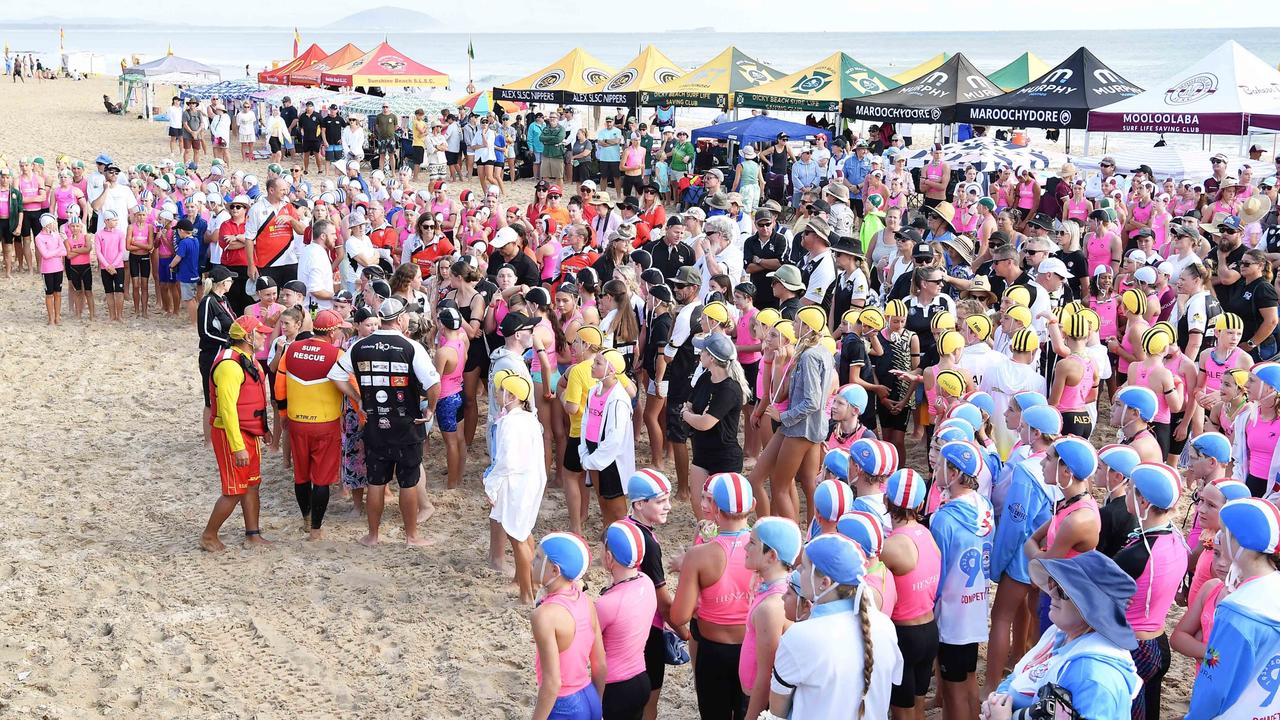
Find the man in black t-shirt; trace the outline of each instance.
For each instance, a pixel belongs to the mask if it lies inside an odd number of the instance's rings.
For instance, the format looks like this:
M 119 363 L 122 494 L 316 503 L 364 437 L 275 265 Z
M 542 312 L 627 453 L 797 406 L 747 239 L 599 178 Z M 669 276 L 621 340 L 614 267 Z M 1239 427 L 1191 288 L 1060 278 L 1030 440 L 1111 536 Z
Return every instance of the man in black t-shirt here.
M 322 139 L 320 128 L 321 115 L 315 111 L 313 102 L 309 101 L 305 105 L 304 111 L 297 119 L 297 131 L 299 138 L 299 150 L 303 155 L 304 173 L 308 173 L 311 159 L 316 160 L 317 172 L 323 172 L 323 161 L 319 154 Z
M 680 215 L 673 215 L 667 221 L 665 232 L 661 238 L 650 242 L 643 247 L 651 255 L 651 267 L 656 268 L 662 272 L 664 279 L 674 278 L 681 268 L 694 265 L 694 252 L 691 246 L 683 241 L 687 232 Z
M 1211 281 L 1215 293 L 1224 308 L 1229 308 L 1234 305 L 1236 297 L 1244 286 L 1244 282 L 1240 272 L 1240 264 L 1246 251 L 1242 241 L 1241 228 L 1237 217 L 1224 218 L 1218 226 L 1201 225 L 1201 229 L 1209 231 L 1216 239 L 1217 245 L 1214 254 L 1217 270 Z M 1248 340 L 1250 336 L 1244 335 L 1241 342 Z
M 323 131 L 324 153 L 324 159 L 331 163 L 343 157 L 342 142 L 342 133 L 346 126 L 346 120 L 339 115 L 337 104 L 331 104 L 328 109 L 328 113 L 320 121 L 320 125 Z
M 280 109 L 280 116 L 288 129 L 295 147 L 297 147 L 300 137 L 297 126 L 297 122 L 299 115 L 297 107 L 293 106 L 291 98 L 287 96 L 282 99 L 282 106 Z M 291 150 L 285 150 L 285 157 L 292 157 L 293 151 Z
M 778 300 L 774 295 L 768 275 L 780 267 L 787 250 L 787 240 L 779 231 L 774 213 L 766 209 L 758 209 L 753 216 L 757 232 L 746 239 L 743 248 L 745 267 L 756 290 L 753 303 L 757 309 L 774 308 L 778 307 Z

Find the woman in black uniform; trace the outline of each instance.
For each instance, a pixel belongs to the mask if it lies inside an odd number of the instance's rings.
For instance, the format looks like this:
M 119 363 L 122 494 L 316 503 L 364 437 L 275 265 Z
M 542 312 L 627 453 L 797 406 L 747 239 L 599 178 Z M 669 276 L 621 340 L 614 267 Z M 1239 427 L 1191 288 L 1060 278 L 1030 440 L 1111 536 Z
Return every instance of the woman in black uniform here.
M 897 448 L 900 457 L 905 457 L 905 433 L 910 415 L 912 401 L 911 382 L 893 373 L 894 370 L 914 374 L 921 368 L 920 338 L 906 327 L 908 314 L 906 304 L 900 300 L 893 300 L 886 304 L 884 313 L 886 324 L 880 331 L 879 341 L 883 351 L 881 355 L 871 357 L 876 383 L 888 388 L 888 395 L 879 398 L 876 404 L 879 423 L 879 437 Z
M 479 286 L 482 279 L 478 258 L 472 255 L 465 255 L 450 268 L 452 290 L 445 298 L 454 302 L 463 318 L 463 329 L 468 339 L 467 357 L 464 367 L 464 435 L 468 444 L 473 443 L 478 421 L 478 395 L 483 377 L 487 377 L 489 353 L 483 327 L 488 304 L 488 297 Z
M 198 363 L 205 408 L 210 408 L 210 375 L 214 361 L 218 353 L 229 345 L 228 331 L 235 319 L 229 304 L 227 294 L 233 284 L 235 276 L 231 271 L 220 265 L 215 265 L 210 272 L 211 284 L 208 291 L 200 300 L 197 307 L 197 329 L 199 340 L 199 350 Z M 205 439 L 209 440 L 210 418 L 206 409 L 206 421 L 204 425 Z

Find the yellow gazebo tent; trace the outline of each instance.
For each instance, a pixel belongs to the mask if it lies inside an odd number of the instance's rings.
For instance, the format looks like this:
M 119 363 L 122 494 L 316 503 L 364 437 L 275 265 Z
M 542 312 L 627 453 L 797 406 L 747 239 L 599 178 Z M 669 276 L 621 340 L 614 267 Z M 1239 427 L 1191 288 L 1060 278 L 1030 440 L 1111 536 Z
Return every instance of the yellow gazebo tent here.
M 640 104 L 645 105 L 670 105 L 726 108 L 732 108 L 735 94 L 779 79 L 783 73 L 760 62 L 731 46 L 699 67 L 680 77 L 662 84 L 645 86 L 640 90 Z
M 653 45 L 648 45 L 637 56 L 609 79 L 586 92 L 573 94 L 569 102 L 573 104 L 630 107 L 635 107 L 638 97 L 638 92 L 641 87 L 660 85 L 684 75 L 684 70 Z
M 843 99 L 875 94 L 897 87 L 898 83 L 842 52 L 837 52 L 821 61 L 785 77 L 735 94 L 734 107 L 742 107 L 811 112 L 837 112 Z
M 951 57 L 950 53 L 940 53 L 912 68 L 892 76 L 895 81 L 901 84 L 906 84 L 937 68 L 947 61 Z
M 497 100 L 511 100 L 531 102 L 568 103 L 574 93 L 585 93 L 607 81 L 614 75 L 615 70 L 580 48 L 576 48 L 550 65 L 524 78 L 493 89 L 493 97 Z

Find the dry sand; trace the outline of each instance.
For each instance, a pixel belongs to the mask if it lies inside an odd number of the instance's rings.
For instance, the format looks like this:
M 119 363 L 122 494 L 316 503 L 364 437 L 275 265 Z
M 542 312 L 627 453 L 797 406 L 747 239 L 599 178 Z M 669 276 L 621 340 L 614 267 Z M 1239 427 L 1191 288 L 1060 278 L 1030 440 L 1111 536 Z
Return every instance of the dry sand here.
M 383 519 L 386 543 L 373 550 L 356 544 L 365 527 L 342 500 L 331 503 L 325 542 L 305 543 L 288 472 L 275 454 L 264 461 L 262 528 L 274 546 L 256 551 L 240 547 L 238 513 L 223 528 L 229 551 L 217 556 L 198 551 L 195 543 L 218 491 L 212 452 L 202 444 L 195 332 L 177 321 L 129 319 L 122 328 L 68 318 L 61 328 L 46 328 L 39 279 L 26 275 L 0 283 L 0 385 L 9 456 L 0 473 L 0 501 L 12 510 L 0 518 L 0 614 L 6 629 L 0 642 L 0 717 L 276 718 L 293 717 L 527 718 L 535 693 L 528 610 L 518 605 L 503 578 L 486 568 L 487 511 L 478 474 L 487 463 L 482 445 L 471 452 L 463 489 L 445 492 L 443 453 L 437 437 L 427 455 L 427 483 L 438 512 L 422 529 L 435 546 L 421 551 L 406 549 L 394 503 Z M 115 92 L 114 80 L 12 84 L 0 81 L 0 107 L 14 109 L 0 125 L 0 156 L 67 154 L 88 160 L 104 150 L 128 164 L 167 157 L 165 124 L 105 115 L 99 97 Z M 659 717 L 680 720 L 697 717 L 688 667 L 669 669 Z M 1186 711 L 1192 665 L 1176 654 L 1164 691 L 1167 715 Z M 687 505 L 679 505 L 660 535 L 669 556 L 693 536 L 693 521 Z M 536 534 L 566 527 L 562 494 L 549 489 Z M 588 578 L 594 592 L 608 581 L 598 566 Z M 527 181 L 516 185 L 518 198 L 532 188 Z

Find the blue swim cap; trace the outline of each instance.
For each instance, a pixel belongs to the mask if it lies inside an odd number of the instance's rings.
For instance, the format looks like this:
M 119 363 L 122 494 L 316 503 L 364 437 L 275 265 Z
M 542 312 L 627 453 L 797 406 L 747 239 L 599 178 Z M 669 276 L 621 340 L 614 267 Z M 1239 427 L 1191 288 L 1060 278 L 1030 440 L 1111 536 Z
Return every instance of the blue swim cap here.
M 817 536 L 805 546 L 805 555 L 817 570 L 837 584 L 844 585 L 859 585 L 866 571 L 866 558 L 860 547 L 852 539 L 837 533 L 831 533 Z
M 1280 392 L 1280 364 L 1272 362 L 1265 362 L 1253 367 L 1250 372 L 1274 391 Z
M 910 468 L 905 468 L 897 471 L 887 479 L 885 497 L 899 507 L 908 509 L 917 510 L 923 505 L 926 498 L 926 481 L 920 473 Z
M 849 472 L 851 460 L 849 453 L 843 449 L 837 448 L 828 451 L 824 457 L 824 468 L 841 480 L 847 482 L 849 476 Z
M 979 390 L 975 390 L 967 393 L 961 397 L 961 400 L 977 407 L 989 416 L 995 415 L 995 405 L 993 397 L 986 392 Z
M 953 441 L 943 445 L 939 455 L 949 464 L 959 470 L 965 475 L 976 477 L 979 473 L 983 465 L 982 452 L 974 443 L 967 441 Z
M 851 488 L 844 482 L 837 480 L 825 480 L 816 487 L 814 494 L 814 506 L 817 514 L 827 521 L 834 521 L 852 509 L 852 504 L 855 496 Z
M 981 410 L 975 405 L 968 403 L 962 403 L 955 406 L 948 412 L 947 417 L 950 419 L 961 419 L 967 422 L 976 430 L 982 427 L 984 423 Z
M 1157 397 L 1151 389 L 1141 386 L 1128 386 L 1119 390 L 1114 397 L 1115 402 L 1136 410 L 1144 421 L 1150 422 L 1155 417 L 1157 410 Z
M 1078 437 L 1069 435 L 1055 440 L 1052 446 L 1061 461 L 1076 479 L 1086 479 L 1091 478 L 1098 466 L 1098 456 L 1092 445 L 1087 441 Z
M 754 505 L 754 499 L 752 487 L 748 479 L 741 474 L 729 472 L 715 475 L 711 481 L 711 493 L 717 507 L 723 512 L 735 514 L 746 513 L 750 511 Z
M 1022 419 L 1025 424 L 1045 435 L 1059 435 L 1062 430 L 1062 417 L 1057 409 L 1048 405 L 1036 405 L 1022 411 Z
M 616 521 L 606 529 L 605 538 L 605 544 L 610 553 L 618 563 L 629 568 L 636 568 L 643 561 L 645 545 L 642 531 L 634 523 L 626 521 Z
M 1191 440 L 1191 447 L 1204 456 L 1213 458 L 1224 464 L 1231 462 L 1231 444 L 1225 435 L 1215 432 L 1206 432 Z
M 799 526 L 792 520 L 776 516 L 769 516 L 758 520 L 752 530 L 763 544 L 768 548 L 773 550 L 787 567 L 794 567 L 797 562 L 803 543 L 803 537 Z
M 837 533 L 856 541 L 868 558 L 878 556 L 883 548 L 884 536 L 883 528 L 878 517 L 868 512 L 862 511 L 852 511 L 840 517 L 837 523 Z
M 1176 470 L 1163 463 L 1155 462 L 1141 462 L 1133 470 L 1130 477 L 1135 490 L 1154 506 L 1165 510 L 1172 509 L 1177 503 L 1181 493 L 1181 479 Z
M 548 560 L 556 564 L 562 576 L 571 581 L 577 581 L 585 574 L 590 565 L 590 553 L 587 543 L 578 535 L 566 532 L 555 532 L 547 534 L 539 543 L 539 547 Z
M 1251 497 L 1251 492 L 1246 484 L 1242 482 L 1230 479 L 1222 478 L 1210 484 L 1219 490 L 1223 495 L 1226 501 L 1236 500 Z
M 1266 500 L 1251 497 L 1228 502 L 1222 507 L 1220 513 L 1221 522 L 1241 547 L 1264 554 L 1274 554 L 1280 545 L 1280 509 Z
M 854 407 L 856 411 L 859 415 L 866 411 L 868 403 L 868 392 L 862 387 L 855 384 L 849 384 L 840 388 L 837 392 L 838 396 Z
M 935 429 L 933 441 L 943 443 L 956 440 L 964 440 L 973 441 L 976 436 L 974 427 L 967 421 L 962 418 L 950 418 L 942 422 Z
M 1015 394 L 1014 399 L 1020 411 L 1024 412 L 1031 407 L 1047 404 L 1047 398 L 1042 394 L 1032 391 L 1025 391 Z
M 1098 453 L 1100 462 L 1112 470 L 1126 477 L 1130 476 L 1134 467 L 1140 462 L 1140 456 L 1131 446 L 1116 444 L 1110 444 L 1103 447 Z

